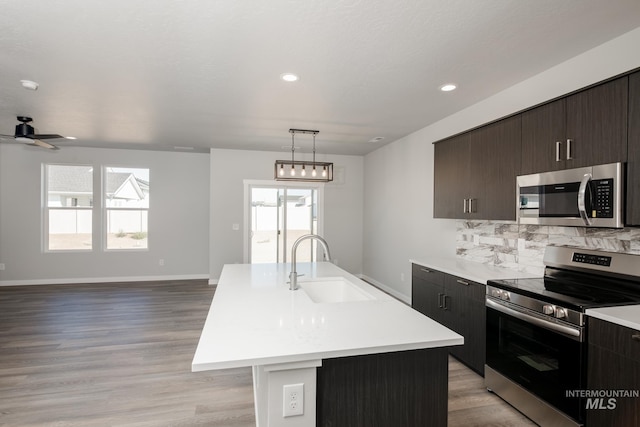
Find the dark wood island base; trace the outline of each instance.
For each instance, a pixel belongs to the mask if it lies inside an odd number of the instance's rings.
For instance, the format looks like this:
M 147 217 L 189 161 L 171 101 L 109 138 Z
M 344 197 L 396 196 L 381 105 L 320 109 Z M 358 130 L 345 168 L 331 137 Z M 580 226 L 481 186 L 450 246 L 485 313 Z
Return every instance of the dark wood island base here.
M 321 367 L 317 368 L 317 427 L 387 427 L 391 426 L 414 427 L 447 427 L 448 359 L 449 347 L 435 348 L 328 359 L 323 359 Z

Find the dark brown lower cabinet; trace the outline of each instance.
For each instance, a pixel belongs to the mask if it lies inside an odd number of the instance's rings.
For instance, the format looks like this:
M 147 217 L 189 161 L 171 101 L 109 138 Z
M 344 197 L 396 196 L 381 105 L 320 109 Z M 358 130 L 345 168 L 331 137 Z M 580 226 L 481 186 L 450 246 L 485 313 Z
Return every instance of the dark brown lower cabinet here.
M 412 270 L 412 307 L 429 317 L 463 336 L 465 341 L 464 345 L 449 348 L 451 354 L 478 373 L 484 376 L 484 371 L 486 344 L 486 313 L 485 302 L 486 286 L 482 284 L 451 275 L 418 265 L 413 263 Z
M 464 345 L 450 348 L 450 353 L 478 373 L 484 376 L 484 368 L 486 356 L 486 308 L 485 304 L 486 286 L 482 284 L 451 275 L 445 275 L 445 289 L 450 297 L 449 308 L 455 320 L 451 325 L 454 330 L 463 336 L 465 341 Z
M 587 387 L 590 392 L 603 392 L 603 397 L 594 397 L 586 402 L 586 427 L 640 426 L 640 397 L 609 397 L 605 393 L 619 391 L 640 392 L 640 331 L 593 318 L 589 318 L 588 325 L 589 330 L 588 335 L 589 344 L 588 351 L 588 368 Z
M 323 360 L 322 365 L 317 371 L 317 427 L 387 427 L 391 426 L 416 427 L 430 426 L 437 427 L 447 427 L 448 375 L 448 348 L 426 349 L 328 359 Z

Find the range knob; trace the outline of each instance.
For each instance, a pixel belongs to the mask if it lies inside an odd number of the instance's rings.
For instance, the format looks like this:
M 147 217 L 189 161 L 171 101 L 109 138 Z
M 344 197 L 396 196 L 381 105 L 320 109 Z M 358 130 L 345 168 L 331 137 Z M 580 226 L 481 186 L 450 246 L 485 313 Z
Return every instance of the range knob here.
M 554 315 L 555 309 L 556 308 L 552 305 L 547 304 L 543 306 L 543 313 L 546 315 Z
M 503 291 L 498 289 L 493 289 L 492 292 L 492 296 L 497 298 L 501 298 L 502 296 Z
M 502 293 L 500 297 L 502 300 L 509 301 L 510 299 L 510 295 L 508 291 L 502 291 Z
M 565 318 L 567 317 L 567 313 L 566 309 L 562 308 L 556 308 L 555 313 L 555 317 L 560 319 Z

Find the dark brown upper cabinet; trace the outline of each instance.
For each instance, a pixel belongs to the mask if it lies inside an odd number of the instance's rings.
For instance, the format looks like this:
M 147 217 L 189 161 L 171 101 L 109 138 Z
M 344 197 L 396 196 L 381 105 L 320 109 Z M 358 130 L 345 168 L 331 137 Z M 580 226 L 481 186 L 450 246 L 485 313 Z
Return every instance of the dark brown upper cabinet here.
M 629 76 L 629 119 L 628 138 L 627 189 L 627 199 L 626 224 L 640 226 L 640 71 Z
M 435 144 L 434 149 L 434 218 L 507 220 L 515 220 L 516 177 L 520 172 L 520 159 L 521 117 L 517 115 L 488 125 L 483 127 L 448 139 Z
M 438 143 L 434 145 L 434 218 L 462 218 L 467 216 L 468 183 L 470 174 L 469 163 L 469 132 Z
M 522 113 L 522 132 L 521 171 L 523 175 L 545 171 L 557 170 L 565 168 L 562 152 L 562 144 L 566 135 L 566 103 L 565 98 L 540 106 Z
M 526 174 L 617 162 L 627 160 L 627 132 L 629 78 L 625 76 L 532 109 L 522 113 L 522 163 L 521 174 Z

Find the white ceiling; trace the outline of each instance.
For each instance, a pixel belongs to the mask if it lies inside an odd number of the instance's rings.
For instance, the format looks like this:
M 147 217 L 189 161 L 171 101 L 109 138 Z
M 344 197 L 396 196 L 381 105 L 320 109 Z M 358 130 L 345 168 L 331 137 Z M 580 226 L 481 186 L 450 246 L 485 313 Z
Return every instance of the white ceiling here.
M 13 134 L 17 114 L 31 116 L 38 132 L 77 136 L 77 141 L 55 140 L 56 145 L 172 150 L 178 145 L 205 151 L 212 147 L 279 151 L 291 143 L 289 128 L 318 129 L 318 152 L 361 155 L 426 126 L 548 68 L 640 26 L 640 1 L 636 0 L 280 0 L 57 0 L 3 0 L 0 15 L 0 133 Z M 41 86 L 36 92 L 21 88 L 20 79 L 36 80 Z M 310 136 L 296 136 L 296 146 L 310 152 Z M 285 83 L 278 78 L 284 72 L 300 74 L 298 83 Z M 438 86 L 454 81 L 460 88 L 452 93 L 440 93 Z M 366 142 L 379 135 L 386 138 L 378 143 Z

